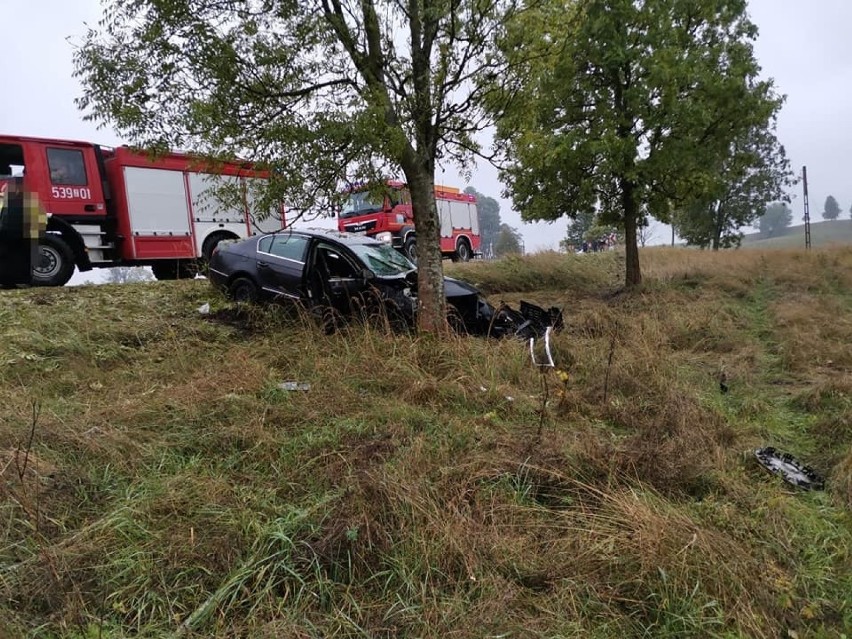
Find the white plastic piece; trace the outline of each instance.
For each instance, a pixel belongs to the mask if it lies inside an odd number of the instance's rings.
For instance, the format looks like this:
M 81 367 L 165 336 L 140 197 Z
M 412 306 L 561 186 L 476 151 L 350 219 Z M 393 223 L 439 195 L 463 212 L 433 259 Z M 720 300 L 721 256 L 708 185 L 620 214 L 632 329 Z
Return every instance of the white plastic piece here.
M 531 359 L 534 366 L 543 367 L 555 368 L 555 366 L 550 347 L 550 336 L 552 327 L 548 326 L 546 329 L 544 338 L 545 342 L 545 352 L 547 359 L 546 361 L 538 362 L 536 359 L 534 348 L 535 342 L 535 338 L 530 338 L 529 342 Z
M 311 386 L 309 383 L 305 383 L 293 381 L 286 381 L 279 384 L 278 388 L 285 391 L 301 391 L 305 392 L 310 390 Z

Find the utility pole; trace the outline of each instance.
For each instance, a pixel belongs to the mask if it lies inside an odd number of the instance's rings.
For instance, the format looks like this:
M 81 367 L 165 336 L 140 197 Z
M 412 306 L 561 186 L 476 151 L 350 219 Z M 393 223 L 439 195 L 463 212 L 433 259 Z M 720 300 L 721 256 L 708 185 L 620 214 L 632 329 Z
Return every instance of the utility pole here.
M 805 247 L 807 251 L 811 248 L 811 234 L 809 209 L 808 192 L 807 171 L 807 167 L 803 166 L 802 174 L 803 184 L 803 195 L 804 217 L 805 239 Z

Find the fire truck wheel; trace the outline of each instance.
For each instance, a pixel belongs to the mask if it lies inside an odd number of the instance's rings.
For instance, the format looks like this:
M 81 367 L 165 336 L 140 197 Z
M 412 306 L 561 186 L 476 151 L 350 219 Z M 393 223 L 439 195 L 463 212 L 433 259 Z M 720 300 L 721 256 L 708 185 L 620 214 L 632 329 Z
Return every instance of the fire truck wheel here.
M 231 233 L 218 232 L 212 234 L 208 237 L 205 240 L 202 247 L 202 258 L 208 264 L 216 247 L 222 240 L 235 238 Z
M 456 250 L 453 261 L 464 262 L 468 262 L 472 257 L 472 251 L 468 241 L 464 238 L 460 238 L 458 241 Z
M 198 260 L 192 259 L 186 260 L 179 260 L 178 267 L 178 279 L 194 279 L 199 274 L 200 270 Z
M 406 257 L 411 261 L 416 264 L 417 263 L 416 244 L 416 238 L 412 236 L 407 239 L 404 244 L 403 251 Z
M 33 268 L 33 284 L 37 286 L 62 286 L 68 282 L 73 274 L 74 268 L 73 253 L 68 245 L 61 237 L 48 234 L 39 243 L 39 252 L 36 263 Z
M 193 279 L 199 272 L 198 266 L 195 260 L 160 260 L 152 266 L 152 270 L 157 281 L 163 281 L 181 279 Z
M 155 277 L 158 281 L 175 280 L 178 276 L 178 268 L 176 260 L 161 260 L 152 265 L 152 270 Z
M 258 300 L 259 292 L 256 284 L 249 277 L 239 277 L 232 282 L 228 289 L 231 297 L 238 303 L 253 303 Z

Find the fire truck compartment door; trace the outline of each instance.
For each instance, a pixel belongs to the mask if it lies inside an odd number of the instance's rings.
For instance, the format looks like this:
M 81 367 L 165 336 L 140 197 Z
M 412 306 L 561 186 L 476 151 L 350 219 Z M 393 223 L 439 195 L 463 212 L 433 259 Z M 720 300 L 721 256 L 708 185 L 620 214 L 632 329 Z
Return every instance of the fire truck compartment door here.
M 280 230 L 284 227 L 284 222 L 280 208 L 277 210 L 262 211 L 259 207 L 259 200 L 266 182 L 266 180 L 258 178 L 246 178 L 246 198 L 249 215 L 249 225 L 251 234 L 263 233 L 269 233 Z
M 242 187 L 239 177 L 197 173 L 189 173 L 189 179 L 193 216 L 196 222 L 237 223 L 245 225 L 246 221 Z
M 438 199 L 436 202 L 438 209 L 441 222 L 441 237 L 453 237 L 453 229 L 468 229 L 474 234 L 478 234 L 479 230 L 478 217 L 475 203 L 468 202 Z
M 140 236 L 191 237 L 191 230 L 188 202 L 183 173 L 179 171 L 133 167 L 124 167 L 124 175 L 132 236 Z

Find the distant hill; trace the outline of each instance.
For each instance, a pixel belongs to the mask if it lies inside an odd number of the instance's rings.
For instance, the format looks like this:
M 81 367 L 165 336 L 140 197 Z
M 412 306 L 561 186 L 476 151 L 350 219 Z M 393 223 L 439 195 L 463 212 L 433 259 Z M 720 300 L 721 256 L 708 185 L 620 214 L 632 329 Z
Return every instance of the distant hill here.
M 852 244 L 852 219 L 839 220 L 811 223 L 811 234 L 812 246 L 847 245 Z M 748 234 L 744 236 L 742 246 L 749 248 L 792 248 L 804 246 L 804 225 L 790 226 L 780 234 L 771 237 L 767 237 L 759 233 Z

